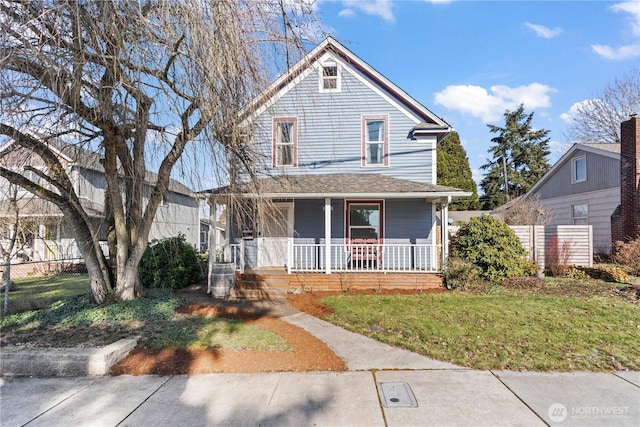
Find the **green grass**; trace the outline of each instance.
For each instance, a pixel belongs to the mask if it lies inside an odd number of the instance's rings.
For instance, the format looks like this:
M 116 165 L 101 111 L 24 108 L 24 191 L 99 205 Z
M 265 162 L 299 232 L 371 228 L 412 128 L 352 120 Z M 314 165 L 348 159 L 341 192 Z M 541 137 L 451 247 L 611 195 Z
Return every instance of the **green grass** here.
M 1 320 L 3 344 L 38 342 L 45 345 L 65 347 L 99 345 L 105 345 L 122 338 L 135 336 L 139 337 L 139 345 L 149 348 L 181 347 L 186 348 L 219 348 L 285 351 L 290 350 L 286 342 L 274 333 L 234 320 L 202 317 L 175 313 L 176 308 L 184 304 L 184 300 L 174 297 L 170 290 L 157 290 L 149 289 L 147 297 L 100 307 L 91 303 L 88 294 L 61 300 L 42 310 L 28 311 L 5 316 Z
M 8 314 L 42 309 L 57 301 L 62 300 L 90 292 L 88 275 L 83 275 L 54 276 L 31 278 L 20 278 L 14 279 L 17 289 L 10 292 L 8 310 Z M 0 309 L 4 309 L 4 292 L 2 290 L 0 298 Z
M 335 308 L 335 313 L 326 320 L 363 335 L 437 359 L 477 369 L 502 369 L 548 371 L 569 371 L 578 370 L 605 371 L 623 369 L 640 370 L 640 307 L 622 298 L 609 296 L 581 297 L 518 294 L 473 294 L 452 292 L 439 294 L 374 296 L 356 295 L 339 295 L 323 299 L 323 303 Z

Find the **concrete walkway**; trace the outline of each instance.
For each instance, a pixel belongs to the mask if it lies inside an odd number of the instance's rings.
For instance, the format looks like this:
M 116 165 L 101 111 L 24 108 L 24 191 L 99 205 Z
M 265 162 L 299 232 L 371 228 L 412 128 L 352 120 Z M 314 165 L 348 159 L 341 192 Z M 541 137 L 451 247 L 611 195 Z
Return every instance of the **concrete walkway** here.
M 436 361 L 351 333 L 308 315 L 299 313 L 282 317 L 287 321 L 303 328 L 325 341 L 347 364 L 349 371 L 340 372 L 241 374 L 215 374 L 195 376 L 140 376 L 60 378 L 0 378 L 0 422 L 1 426 L 141 426 L 154 425 L 177 426 L 221 425 L 256 426 L 359 426 L 528 426 L 545 425 L 572 426 L 640 426 L 640 372 L 598 373 L 525 373 L 506 371 L 475 371 Z M 415 397 L 416 407 L 398 406 L 407 402 L 407 391 Z M 379 393 L 381 383 L 385 393 Z

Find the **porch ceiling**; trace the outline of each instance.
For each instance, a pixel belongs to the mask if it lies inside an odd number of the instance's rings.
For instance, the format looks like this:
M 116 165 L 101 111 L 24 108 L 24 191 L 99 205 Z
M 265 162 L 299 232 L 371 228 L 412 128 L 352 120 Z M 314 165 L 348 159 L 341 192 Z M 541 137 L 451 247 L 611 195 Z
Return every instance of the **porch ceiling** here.
M 282 176 L 258 179 L 254 182 L 245 183 L 217 188 L 203 193 L 211 197 L 242 196 L 246 197 L 287 198 L 422 198 L 433 200 L 438 200 L 449 197 L 453 199 L 469 196 L 471 192 L 465 192 L 459 189 L 433 184 L 429 184 L 372 173 L 360 174 L 312 174 L 296 176 Z

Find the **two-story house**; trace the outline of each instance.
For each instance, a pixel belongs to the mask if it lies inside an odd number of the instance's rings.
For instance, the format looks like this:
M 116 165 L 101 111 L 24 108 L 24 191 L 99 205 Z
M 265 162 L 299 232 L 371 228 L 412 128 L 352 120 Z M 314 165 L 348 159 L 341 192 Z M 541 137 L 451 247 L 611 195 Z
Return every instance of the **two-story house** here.
M 590 144 L 574 144 L 527 193 L 524 197 L 539 198 L 551 215 L 550 225 L 591 225 L 593 230 L 593 247 L 595 253 L 608 254 L 611 249 L 611 215 L 620 203 L 620 144 L 588 143 Z
M 15 209 L 9 202 L 8 197 L 17 198 L 19 215 L 25 218 L 30 217 L 36 225 L 29 229 L 27 247 L 22 250 L 29 259 L 34 261 L 82 258 L 75 239 L 65 225 L 62 213 L 54 204 L 36 197 L 24 190 L 19 189 L 17 194 L 9 194 L 5 191 L 0 191 L 0 216 L 14 215 Z M 103 223 L 105 215 L 104 194 L 106 186 L 106 180 L 100 154 L 57 140 L 51 140 L 47 143 L 57 155 L 71 180 L 75 191 L 85 211 L 94 221 L 101 234 L 99 239 L 106 240 L 106 231 Z M 179 232 L 184 235 L 187 241 L 195 247 L 199 244 L 199 221 L 198 202 L 193 192 L 186 186 L 175 180 L 171 180 L 167 194 L 158 210 L 149 234 L 149 240 L 178 236 Z M 0 148 L 0 161 L 3 165 L 26 175 L 33 180 L 39 180 L 32 171 L 24 171 L 27 165 L 37 169 L 44 169 L 45 165 L 39 157 L 31 154 L 9 141 Z M 147 172 L 148 192 L 156 178 L 154 173 Z M 7 181 L 0 177 L 0 185 L 4 188 L 9 188 Z M 4 229 L 2 235 L 9 236 L 12 231 Z M 105 241 L 104 250 L 108 249 Z
M 361 272 L 392 273 L 431 273 L 440 271 L 446 257 L 447 233 L 436 226 L 436 206 L 440 207 L 446 224 L 448 202 L 470 194 L 462 190 L 436 185 L 436 143 L 452 129 L 448 124 L 335 40 L 327 38 L 267 88 L 248 108 L 250 113 L 245 123 L 258 156 L 254 171 L 258 179 L 250 183 L 247 174 L 240 174 L 236 182 L 207 192 L 212 207 L 237 201 L 228 206 L 226 252 L 236 264 L 237 270 L 274 268 L 291 273 L 348 273 Z

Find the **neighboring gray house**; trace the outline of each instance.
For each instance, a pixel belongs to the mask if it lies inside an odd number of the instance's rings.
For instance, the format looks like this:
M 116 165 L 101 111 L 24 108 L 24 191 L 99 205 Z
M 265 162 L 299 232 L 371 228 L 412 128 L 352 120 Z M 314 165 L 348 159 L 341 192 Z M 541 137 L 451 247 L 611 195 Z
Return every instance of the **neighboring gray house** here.
M 462 190 L 436 185 L 436 143 L 451 130 L 449 125 L 332 38 L 327 38 L 274 83 L 249 106 L 250 113 L 246 123 L 253 144 L 263 160 L 256 165 L 257 183 L 246 185 L 247 176 L 241 175 L 235 184 L 208 191 L 211 206 L 227 203 L 230 197 L 253 203 L 253 214 L 239 214 L 233 204 L 227 209 L 229 245 L 224 248 L 239 269 L 274 267 L 290 272 L 352 272 L 356 271 L 403 272 L 434 272 L 440 269 L 446 256 L 446 229 L 437 239 L 436 204 L 440 204 L 446 222 L 449 201 L 470 195 Z M 262 201 L 269 201 L 270 209 L 264 208 Z
M 620 144 L 597 144 L 574 144 L 530 190 L 524 197 L 537 197 L 542 201 L 547 209 L 551 211 L 552 217 L 550 225 L 591 225 L 593 229 L 593 247 L 595 253 L 608 254 L 611 249 L 611 215 L 620 203 Z
M 62 213 L 54 204 L 38 198 L 25 190 L 21 190 L 18 195 L 19 211 L 20 216 L 34 218 L 38 223 L 28 238 L 29 258 L 36 261 L 56 259 L 80 258 L 81 256 L 72 234 L 67 230 Z M 101 155 L 58 140 L 49 143 L 63 165 L 86 212 L 95 222 L 101 234 L 100 239 L 106 241 L 106 231 L 103 225 L 105 207 L 104 196 L 106 181 L 100 161 Z M 167 194 L 159 207 L 149 234 L 150 240 L 177 236 L 179 232 L 184 235 L 187 241 L 195 247 L 199 244 L 199 225 L 198 202 L 190 189 L 177 181 L 171 180 Z M 0 148 L 0 161 L 4 165 L 25 174 L 34 174 L 24 170 L 25 162 L 36 168 L 44 169 L 44 165 L 38 156 L 25 154 L 24 150 L 10 141 Z M 6 191 L 0 191 L 0 217 L 10 214 Z M 155 174 L 147 171 L 147 179 L 150 184 L 155 181 Z M 10 185 L 0 176 L 0 186 L 7 189 Z M 2 230 L 4 236 L 7 230 Z

